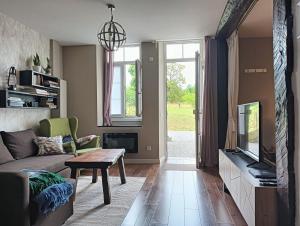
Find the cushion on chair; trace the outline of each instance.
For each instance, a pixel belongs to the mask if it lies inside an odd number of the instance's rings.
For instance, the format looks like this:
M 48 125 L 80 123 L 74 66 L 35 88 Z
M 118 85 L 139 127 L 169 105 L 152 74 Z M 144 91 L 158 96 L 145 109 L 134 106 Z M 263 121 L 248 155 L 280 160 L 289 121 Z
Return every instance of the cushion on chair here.
M 36 137 L 34 140 L 34 141 L 39 148 L 37 156 L 38 155 L 40 156 L 47 155 L 63 154 L 65 153 L 63 149 L 62 137 L 61 136 L 58 136 L 54 137 Z
M 10 152 L 14 159 L 22 159 L 27 157 L 36 155 L 37 153 L 37 147 L 34 143 L 33 141 L 36 136 L 33 130 L 29 128 L 29 130 L 20 131 L 16 132 L 6 132 L 2 131 L 1 133 L 3 141 L 6 146 Z
M 52 137 L 55 136 L 60 136 L 65 137 L 72 136 L 74 132 L 75 131 L 71 131 L 71 129 L 68 118 L 54 118 L 50 119 L 45 119 L 41 121 L 40 122 L 40 132 L 42 136 Z M 75 141 L 71 141 L 69 145 L 64 143 L 63 145 L 65 152 L 70 153 L 75 153 L 76 149 Z
M 14 159 L 7 148 L 4 144 L 0 135 L 0 164 L 3 164 L 14 160 Z

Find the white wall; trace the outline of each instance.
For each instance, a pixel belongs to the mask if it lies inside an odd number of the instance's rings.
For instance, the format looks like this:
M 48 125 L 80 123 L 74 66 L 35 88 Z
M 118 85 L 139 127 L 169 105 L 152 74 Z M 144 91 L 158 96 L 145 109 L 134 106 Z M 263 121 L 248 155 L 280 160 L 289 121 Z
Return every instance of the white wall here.
M 37 52 L 40 56 L 42 63 L 46 65 L 46 58 L 50 56 L 50 48 L 49 39 L 35 31 L 13 19 L 1 13 L 0 14 L 0 89 L 4 89 L 7 83 L 8 70 L 12 65 L 16 66 L 17 70 L 24 70 L 31 66 L 31 56 Z M 0 130 L 12 131 L 25 129 L 37 126 L 39 121 L 42 119 L 50 117 L 50 110 L 46 109 L 6 109 L 0 108 Z
M 300 192 L 299 194 L 300 186 L 300 131 L 300 62 L 299 64 L 300 56 L 300 39 L 296 39 L 300 34 L 300 7 L 297 7 L 296 4 L 299 1 L 292 0 L 292 4 L 294 19 L 294 58 L 294 72 L 292 76 L 292 82 L 294 94 L 295 112 L 295 162 L 296 196 L 296 226 L 300 225 Z

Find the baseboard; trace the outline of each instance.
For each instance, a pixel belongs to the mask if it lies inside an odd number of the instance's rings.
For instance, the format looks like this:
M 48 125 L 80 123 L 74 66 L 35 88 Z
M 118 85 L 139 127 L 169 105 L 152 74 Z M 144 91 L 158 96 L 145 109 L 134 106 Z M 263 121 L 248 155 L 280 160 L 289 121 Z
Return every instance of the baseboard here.
M 166 159 L 165 156 L 161 157 L 159 160 L 161 165 L 165 163 Z
M 159 164 L 161 163 L 160 160 L 161 159 L 124 159 L 124 162 L 128 164 Z

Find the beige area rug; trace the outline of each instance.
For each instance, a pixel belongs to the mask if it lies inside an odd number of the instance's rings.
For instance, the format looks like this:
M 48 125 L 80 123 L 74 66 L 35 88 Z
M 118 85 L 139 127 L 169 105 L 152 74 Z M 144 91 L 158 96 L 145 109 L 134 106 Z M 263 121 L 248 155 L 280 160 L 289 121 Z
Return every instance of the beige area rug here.
M 91 176 L 83 176 L 78 179 L 76 198 L 74 205 L 74 213 L 63 226 L 88 226 L 92 225 L 103 226 L 117 226 L 121 225 L 129 210 L 133 202 L 145 181 L 146 178 L 142 177 L 126 177 L 127 183 L 122 185 L 119 177 L 110 177 L 111 200 L 111 204 L 105 206 L 103 200 L 102 182 L 100 176 L 97 183 L 93 184 L 91 182 L 92 179 Z

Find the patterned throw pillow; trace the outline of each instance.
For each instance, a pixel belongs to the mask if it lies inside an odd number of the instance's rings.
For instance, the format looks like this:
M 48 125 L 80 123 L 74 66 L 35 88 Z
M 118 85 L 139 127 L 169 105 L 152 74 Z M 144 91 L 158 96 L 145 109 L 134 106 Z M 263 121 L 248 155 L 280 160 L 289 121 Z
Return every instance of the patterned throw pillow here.
M 63 149 L 62 137 L 61 136 L 57 136 L 55 137 L 36 137 L 34 140 L 34 141 L 38 147 L 39 148 L 38 153 L 37 155 L 41 156 L 46 155 L 65 154 L 65 153 Z

